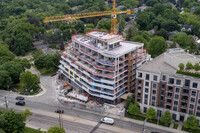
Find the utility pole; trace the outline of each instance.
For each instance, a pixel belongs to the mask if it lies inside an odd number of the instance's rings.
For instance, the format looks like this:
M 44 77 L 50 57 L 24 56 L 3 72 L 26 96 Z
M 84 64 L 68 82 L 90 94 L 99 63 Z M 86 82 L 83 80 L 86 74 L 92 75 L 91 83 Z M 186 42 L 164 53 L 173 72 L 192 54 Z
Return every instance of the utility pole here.
M 6 98 L 6 96 L 4 97 L 5 101 L 6 109 L 8 109 L 8 102 Z
M 61 117 L 60 113 L 62 112 L 59 112 L 59 117 L 58 115 L 59 122 L 59 126 L 61 129 Z M 60 109 L 59 108 L 59 110 L 60 110 Z
M 143 125 L 142 133 L 145 133 L 145 121 L 147 120 L 144 120 Z

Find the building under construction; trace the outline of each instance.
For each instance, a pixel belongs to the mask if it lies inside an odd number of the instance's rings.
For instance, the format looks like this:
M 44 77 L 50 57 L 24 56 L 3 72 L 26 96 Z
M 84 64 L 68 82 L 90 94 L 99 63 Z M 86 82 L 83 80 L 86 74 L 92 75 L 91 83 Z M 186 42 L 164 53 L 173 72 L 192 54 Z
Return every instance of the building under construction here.
M 136 68 L 140 65 L 146 60 L 146 51 L 143 47 L 143 44 L 134 42 L 124 41 L 125 39 L 122 35 L 116 34 L 112 34 L 104 32 L 98 31 L 91 31 L 84 35 L 72 35 L 72 42 L 70 42 L 68 46 L 63 53 L 61 60 L 60 71 L 64 76 L 69 84 L 70 84 L 76 88 L 76 91 L 87 94 L 90 97 L 99 101 L 104 102 L 115 104 L 119 102 L 121 96 L 126 93 L 134 91 L 135 83 Z

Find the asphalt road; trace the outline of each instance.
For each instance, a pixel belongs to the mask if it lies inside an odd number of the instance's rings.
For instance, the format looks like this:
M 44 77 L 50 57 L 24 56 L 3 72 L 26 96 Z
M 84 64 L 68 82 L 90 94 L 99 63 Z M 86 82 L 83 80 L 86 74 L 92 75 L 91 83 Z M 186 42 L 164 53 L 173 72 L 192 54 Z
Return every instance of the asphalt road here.
M 45 76 L 41 76 L 38 71 L 31 67 L 30 71 L 40 76 L 41 86 L 46 89 L 44 91 L 45 93 L 40 96 L 29 97 L 25 97 L 26 104 L 24 108 L 35 109 L 46 111 L 53 112 L 58 108 L 59 108 L 63 109 L 66 115 L 72 116 L 92 121 L 98 123 L 102 117 L 106 115 L 107 114 L 102 114 L 95 112 L 85 110 L 81 110 L 76 108 L 72 108 L 65 105 L 60 104 L 57 99 L 57 93 L 56 88 L 58 85 L 56 81 L 56 75 L 55 77 Z M 142 132 L 143 125 L 141 125 L 131 122 L 125 121 L 122 119 L 115 119 L 115 123 L 114 126 L 125 129 L 138 132 Z M 81 133 L 84 131 L 80 131 L 83 129 L 87 131 L 87 133 L 94 128 L 87 125 L 81 124 L 70 121 L 70 122 L 65 120 L 64 125 L 65 125 L 67 130 L 70 130 L 69 133 L 73 130 L 73 132 Z M 7 100 L 9 101 L 9 107 L 11 107 L 15 109 L 19 109 L 24 107 L 15 106 L 15 101 L 16 103 L 15 97 L 18 96 L 14 93 L 6 91 L 0 90 L 0 106 L 2 106 L 4 98 L 2 97 L 7 96 Z M 32 122 L 37 123 L 46 124 L 50 126 L 54 125 L 58 125 L 58 121 L 54 120 L 50 117 L 44 116 L 35 115 L 31 117 L 30 117 Z M 170 132 L 149 127 L 145 126 L 146 131 L 144 132 L 147 133 L 153 132 L 166 133 L 170 133 Z M 109 131 L 101 129 L 101 125 L 96 131 L 97 132 L 103 132 L 107 133 Z
M 64 110 L 64 114 L 71 116 L 78 117 L 84 119 L 91 120 L 89 121 L 99 122 L 102 117 L 105 115 L 103 114 L 97 113 L 91 112 L 93 111 L 80 110 L 75 108 L 71 108 L 61 104 L 51 104 L 51 105 L 44 103 L 33 101 L 25 100 L 26 102 L 25 108 L 41 110 L 52 112 L 53 112 L 58 108 L 60 108 Z M 115 122 L 114 126 L 125 129 L 138 132 L 142 132 L 143 125 L 141 125 L 134 123 L 125 121 L 118 119 L 115 118 Z M 42 123 L 44 123 L 50 125 L 58 125 L 58 120 L 52 120 L 53 118 L 48 118 L 45 116 L 33 115 L 35 116 L 31 117 L 32 121 L 35 121 L 35 123 L 43 121 Z M 16 109 L 23 108 L 25 107 L 16 106 L 14 105 L 16 100 L 15 101 L 15 97 L 6 96 L 9 102 L 9 105 L 10 107 Z M 166 133 L 170 133 L 170 132 L 149 127 L 145 126 L 146 131 L 144 132 L 147 133 L 153 132 Z M 92 130 L 93 127 L 88 127 L 88 125 L 81 125 L 80 123 L 80 128 L 78 127 L 74 129 L 75 131 L 80 132 L 81 128 L 83 127 L 88 130 Z M 65 121 L 66 125 L 69 123 L 72 123 L 65 129 L 68 129 L 72 131 L 72 128 L 70 128 L 74 126 L 78 123 L 68 122 L 70 121 Z M 98 128 L 97 130 L 100 132 L 99 130 L 103 130 Z M 0 94 L 0 98 L 1 97 L 4 95 Z M 3 102 L 2 98 L 1 99 Z M 102 131 L 105 132 L 107 131 Z M 51 123 L 51 119 L 52 121 Z M 42 119 L 44 120 L 41 120 Z M 79 126 L 79 123 L 78 124 Z

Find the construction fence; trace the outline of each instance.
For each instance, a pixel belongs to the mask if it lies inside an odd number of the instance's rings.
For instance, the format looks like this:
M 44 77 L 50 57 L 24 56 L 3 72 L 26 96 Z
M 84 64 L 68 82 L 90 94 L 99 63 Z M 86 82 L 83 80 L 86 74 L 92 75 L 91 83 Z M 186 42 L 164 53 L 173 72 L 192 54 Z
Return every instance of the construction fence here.
M 101 113 L 104 113 L 105 111 L 104 107 L 99 107 L 94 105 L 90 105 L 85 103 L 81 103 L 70 101 L 68 101 L 63 99 L 59 99 L 59 98 L 57 99 L 61 102 L 59 103 L 66 105 L 70 107 L 75 107 L 80 109 L 84 109 L 94 111 L 96 112 L 97 111 Z

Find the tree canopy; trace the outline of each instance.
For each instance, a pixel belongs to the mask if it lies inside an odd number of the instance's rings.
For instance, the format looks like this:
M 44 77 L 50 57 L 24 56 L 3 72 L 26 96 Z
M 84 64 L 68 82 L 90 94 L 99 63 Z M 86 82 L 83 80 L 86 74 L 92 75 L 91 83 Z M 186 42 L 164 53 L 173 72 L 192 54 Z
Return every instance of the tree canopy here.
M 166 125 L 167 125 L 171 124 L 172 118 L 171 112 L 167 110 L 168 111 L 164 111 L 166 112 L 162 115 L 161 122 L 165 124 Z
M 151 120 L 156 118 L 156 113 L 154 108 L 150 107 L 151 108 L 148 108 L 146 115 L 147 118 Z
M 64 129 L 56 126 L 52 127 L 50 127 L 47 132 L 48 133 L 66 133 Z
M 184 126 L 189 129 L 196 129 L 198 126 L 198 122 L 195 116 L 191 115 L 192 116 L 189 116 L 187 120 L 184 122 Z
M 166 51 L 167 47 L 168 47 L 166 42 L 164 38 L 163 37 L 155 36 L 150 40 L 149 44 L 148 49 L 147 49 L 149 53 L 150 53 L 153 58 L 154 58 L 159 55 Z
M 23 85 L 21 89 L 19 91 L 23 94 L 30 94 L 34 93 L 33 94 L 37 91 L 38 91 L 38 85 L 40 82 L 40 81 L 39 77 L 35 74 L 33 74 L 29 71 L 24 71 L 26 72 L 21 73 L 20 78 L 20 83 L 24 84 Z

